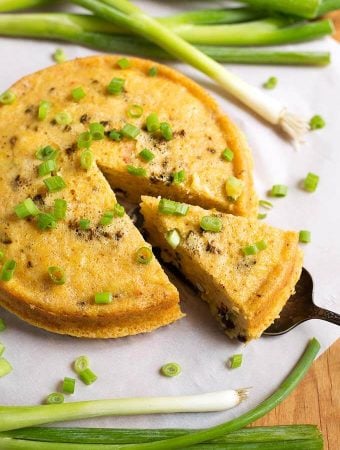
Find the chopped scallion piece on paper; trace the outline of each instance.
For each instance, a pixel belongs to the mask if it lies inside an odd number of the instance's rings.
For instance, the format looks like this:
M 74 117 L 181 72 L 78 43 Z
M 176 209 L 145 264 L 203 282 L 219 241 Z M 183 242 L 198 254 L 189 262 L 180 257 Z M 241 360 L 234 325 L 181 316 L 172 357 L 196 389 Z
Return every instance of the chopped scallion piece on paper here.
M 271 196 L 276 197 L 284 197 L 287 195 L 288 191 L 288 186 L 280 184 L 273 185 L 273 186 L 271 190 Z
M 89 367 L 90 363 L 89 357 L 85 355 L 81 355 L 83 356 L 79 356 L 75 361 L 73 365 L 75 371 L 78 375 L 80 373 Z
M 309 172 L 304 180 L 304 189 L 309 192 L 315 192 L 318 186 L 319 180 L 319 176 L 311 172 Z
M 235 368 L 239 368 L 242 364 L 243 358 L 242 354 L 236 354 L 232 356 L 231 356 L 229 360 L 229 364 L 230 368 L 234 369 Z
M 277 86 L 278 80 L 276 77 L 272 76 L 268 78 L 268 79 L 264 84 L 263 82 L 263 87 L 266 89 L 273 89 Z
M 179 364 L 178 363 L 170 362 L 172 363 L 168 363 L 162 366 L 160 370 L 161 374 L 167 377 L 171 377 L 178 376 L 181 372 L 181 368 Z
M 56 404 L 60 404 L 64 403 L 64 395 L 61 393 L 54 392 L 54 393 L 49 394 L 47 398 L 46 399 L 45 403 L 49 405 Z
M 314 115 L 310 120 L 309 125 L 311 130 L 316 130 L 324 128 L 326 125 L 326 123 L 322 116 L 318 115 Z
M 311 232 L 307 230 L 301 230 L 299 233 L 299 242 L 304 243 L 310 243 L 311 241 Z
M 97 376 L 90 368 L 86 368 L 81 372 L 79 374 L 80 379 L 87 385 L 89 385 L 93 383 L 97 380 Z
M 13 104 L 16 99 L 16 95 L 13 91 L 9 90 L 6 91 L 0 95 L 0 104 L 7 105 Z
M 62 63 L 66 61 L 66 56 L 63 49 L 57 48 L 59 49 L 56 49 L 52 56 L 54 61 L 58 64 Z
M 73 394 L 75 390 L 75 385 L 76 381 L 74 378 L 66 377 L 65 377 L 63 381 L 62 389 L 63 393 L 69 394 Z

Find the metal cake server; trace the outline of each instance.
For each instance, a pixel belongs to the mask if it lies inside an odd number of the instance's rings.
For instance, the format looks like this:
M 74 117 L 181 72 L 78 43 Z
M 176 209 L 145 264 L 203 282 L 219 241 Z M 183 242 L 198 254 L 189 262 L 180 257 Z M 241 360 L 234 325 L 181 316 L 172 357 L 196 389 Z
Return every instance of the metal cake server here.
M 279 318 L 275 320 L 273 324 L 263 333 L 266 335 L 271 335 L 271 336 L 284 334 L 303 322 L 312 319 L 321 319 L 335 324 L 340 326 L 340 315 L 334 312 L 322 308 L 315 305 L 313 301 L 313 281 L 311 276 L 307 270 L 303 268 L 301 276 L 296 286 L 296 292 L 290 298 L 281 312 Z

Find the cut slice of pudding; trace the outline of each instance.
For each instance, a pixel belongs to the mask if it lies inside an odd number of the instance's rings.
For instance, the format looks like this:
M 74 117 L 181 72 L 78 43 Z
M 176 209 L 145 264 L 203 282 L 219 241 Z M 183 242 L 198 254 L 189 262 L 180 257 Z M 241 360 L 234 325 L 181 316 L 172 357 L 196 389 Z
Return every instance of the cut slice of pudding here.
M 260 337 L 263 332 L 279 315 L 284 305 L 293 292 L 301 273 L 303 256 L 298 244 L 298 233 L 291 231 L 284 231 L 250 218 L 245 218 L 203 209 L 196 206 L 180 204 L 163 199 L 142 196 L 141 211 L 145 220 L 144 225 L 150 242 L 161 249 L 164 260 L 173 263 L 199 290 L 203 299 L 207 301 L 213 314 L 222 326 L 229 337 L 247 341 Z

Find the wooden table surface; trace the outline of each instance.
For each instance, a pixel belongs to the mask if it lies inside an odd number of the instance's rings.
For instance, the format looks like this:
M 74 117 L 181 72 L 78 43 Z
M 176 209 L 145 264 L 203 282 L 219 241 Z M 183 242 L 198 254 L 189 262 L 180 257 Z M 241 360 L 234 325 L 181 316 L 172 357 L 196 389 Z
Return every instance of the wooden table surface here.
M 325 443 L 324 450 L 340 450 L 340 340 L 339 340 L 315 362 L 306 377 L 295 391 L 280 405 L 270 413 L 263 418 L 257 421 L 254 425 L 277 425 L 300 424 L 316 424 L 322 431 Z M 330 15 L 334 21 L 336 27 L 335 38 L 340 42 L 340 11 Z

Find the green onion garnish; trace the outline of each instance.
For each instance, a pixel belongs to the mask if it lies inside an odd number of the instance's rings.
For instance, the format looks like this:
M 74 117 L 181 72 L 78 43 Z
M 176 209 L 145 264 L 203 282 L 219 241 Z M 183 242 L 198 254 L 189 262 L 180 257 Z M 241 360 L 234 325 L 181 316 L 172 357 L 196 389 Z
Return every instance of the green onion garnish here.
M 66 186 L 66 184 L 64 180 L 61 176 L 52 176 L 48 178 L 43 180 L 43 181 L 46 186 L 48 190 L 48 191 L 52 193 L 57 192 L 65 188 Z
M 0 358 L 2 356 L 5 350 L 5 346 L 0 342 Z
M 154 66 L 152 67 L 148 70 L 148 76 L 154 77 L 157 76 L 158 72 L 158 68 Z
M 57 170 L 57 166 L 56 161 L 55 159 L 50 159 L 45 161 L 38 166 L 38 171 L 39 177 L 42 177 L 47 175 L 51 173 L 52 172 Z
M 315 130 L 324 128 L 326 124 L 325 120 L 319 115 L 314 115 L 310 120 L 309 125 L 311 130 Z
M 139 248 L 136 253 L 136 260 L 139 264 L 143 264 L 145 265 L 150 263 L 153 257 L 153 254 L 150 248 L 144 246 L 144 247 Z
M 46 146 L 41 148 L 40 148 L 36 151 L 35 155 L 37 159 L 45 161 L 48 160 L 52 159 L 56 159 L 58 155 L 58 151 L 52 147 L 50 146 Z
M 90 227 L 91 223 L 89 219 L 83 218 L 79 220 L 79 228 L 82 230 L 88 230 Z
M 141 105 L 135 104 L 129 107 L 127 111 L 127 115 L 131 118 L 139 118 L 141 117 L 143 113 L 143 109 Z
M 151 151 L 150 150 L 145 148 L 140 152 L 138 156 L 143 160 L 146 162 L 149 162 L 155 158 L 155 154 Z
M 7 105 L 14 103 L 14 102 L 16 99 L 16 94 L 13 92 L 9 90 L 0 95 L 0 104 Z
M 53 54 L 52 56 L 54 61 L 58 64 L 62 63 L 66 61 L 66 56 L 63 50 L 63 49 L 58 48 Z
M 2 332 L 6 329 L 6 325 L 4 319 L 0 318 L 0 332 Z
M 299 233 L 299 242 L 304 243 L 310 243 L 311 241 L 311 232 L 307 230 L 301 230 Z
M 123 136 L 131 139 L 135 139 L 139 134 L 140 133 L 140 129 L 134 125 L 127 122 L 121 130 L 121 132 Z
M 165 140 L 169 141 L 173 139 L 173 133 L 170 124 L 166 122 L 162 122 L 161 124 L 160 122 L 160 131 Z
M 90 361 L 88 357 L 84 355 L 79 357 L 75 360 L 75 361 L 73 366 L 76 373 L 79 374 L 90 366 Z
M 31 198 L 27 198 L 27 199 L 15 206 L 14 210 L 18 218 L 22 219 L 31 216 L 35 216 L 39 214 L 39 210 Z
M 146 177 L 147 173 L 145 169 L 141 167 L 135 167 L 131 165 L 127 165 L 126 168 L 127 172 L 130 174 L 135 176 Z
M 48 267 L 48 274 L 53 283 L 57 285 L 61 285 L 65 284 L 66 280 L 66 278 L 65 271 L 61 268 L 57 266 L 52 266 Z
M 213 216 L 203 216 L 200 222 L 200 226 L 204 231 L 213 232 L 220 232 L 222 229 L 222 221 L 219 217 Z
M 222 156 L 226 161 L 231 162 L 232 162 L 234 157 L 234 154 L 232 150 L 228 148 L 227 148 L 222 152 Z
M 100 293 L 96 293 L 95 296 L 95 303 L 98 304 L 108 304 L 112 302 L 112 293 L 108 292 L 102 292 Z
M 131 62 L 126 58 L 122 58 L 117 61 L 117 65 L 122 69 L 126 69 L 130 67 L 131 67 Z
M 262 220 L 266 218 L 267 216 L 267 214 L 265 213 L 259 213 L 257 217 L 259 219 L 257 220 Z
M 123 92 L 125 81 L 125 79 L 119 78 L 113 78 L 109 84 L 107 88 L 108 92 L 113 95 L 117 95 Z
M 174 184 L 178 184 L 183 183 L 186 179 L 186 173 L 183 169 L 177 172 L 174 172 L 172 175 L 172 183 Z
M 9 374 L 13 369 L 10 363 L 4 358 L 0 358 L 0 377 L 3 377 Z
M 147 131 L 152 133 L 158 131 L 160 127 L 160 124 L 157 113 L 152 113 L 148 115 L 146 119 L 146 123 Z
M 72 117 L 69 113 L 65 111 L 60 111 L 62 112 L 57 113 L 55 117 L 57 124 L 62 125 L 67 125 L 71 123 L 72 121 Z
M 86 369 L 79 373 L 79 376 L 82 381 L 87 385 L 89 385 L 93 383 L 97 380 L 97 376 L 94 374 L 90 368 L 86 368 Z
M 103 226 L 107 226 L 111 224 L 113 220 L 114 216 L 114 211 L 112 210 L 111 210 L 104 212 L 104 213 L 101 218 L 99 222 L 99 224 Z
M 255 244 L 259 252 L 260 251 L 264 250 L 266 249 L 268 245 L 267 245 L 266 241 L 262 240 L 260 241 L 259 241 Z
M 315 192 L 316 188 L 317 189 L 319 181 L 319 176 L 313 173 L 309 172 L 304 180 L 304 189 L 309 192 Z
M 40 102 L 38 110 L 38 118 L 40 121 L 45 120 L 50 109 L 51 104 L 50 103 L 50 102 L 44 100 Z
M 121 141 L 122 137 L 122 133 L 118 130 L 111 130 L 109 134 L 109 138 L 115 141 Z
M 47 398 L 46 399 L 45 403 L 48 404 L 60 404 L 64 403 L 64 398 L 63 394 L 55 392 L 50 394 L 49 394 Z
M 267 245 L 266 241 L 262 240 L 254 244 L 246 246 L 247 247 L 242 248 L 242 251 L 245 256 L 254 255 L 258 253 L 260 251 L 262 251 L 266 249 L 268 245 Z
M 259 200 L 259 206 L 263 207 L 264 208 L 269 209 L 273 208 L 274 205 L 269 201 L 265 200 Z
M 43 230 L 55 228 L 57 225 L 56 219 L 55 219 L 54 215 L 47 213 L 39 213 L 37 217 L 37 225 L 39 229 Z
M 94 156 L 93 152 L 89 149 L 84 149 L 81 154 L 80 157 L 80 163 L 81 167 L 85 170 L 89 170 L 92 166 L 94 160 Z
M 0 261 L 2 261 L 4 257 L 5 253 L 4 251 L 0 249 Z
M 176 229 L 171 229 L 173 230 L 169 230 L 166 234 L 165 237 L 169 245 L 174 249 L 176 249 L 180 243 L 181 239 L 181 237 L 179 231 Z
M 167 377 L 171 377 L 178 376 L 181 372 L 181 368 L 179 364 L 175 363 L 168 363 L 164 365 L 163 365 L 160 370 L 161 374 Z
M 114 217 L 123 217 L 125 213 L 125 209 L 124 206 L 123 206 L 118 203 L 116 203 L 114 207 L 113 213 L 114 211 Z
M 226 180 L 225 187 L 226 193 L 228 197 L 234 201 L 236 201 L 241 195 L 244 189 L 244 181 L 233 176 L 231 176 Z
M 242 364 L 243 357 L 242 354 L 236 354 L 232 356 L 231 356 L 229 360 L 229 364 L 230 368 L 239 368 Z
M 79 148 L 88 148 L 91 146 L 92 140 L 92 136 L 90 132 L 84 132 L 80 134 L 77 141 L 77 144 Z
M 13 260 L 7 260 L 4 264 L 0 273 L 0 280 L 6 282 L 7 282 L 11 280 L 14 274 L 16 267 L 16 262 Z
M 271 190 L 271 196 L 276 197 L 284 197 L 287 195 L 288 191 L 288 187 L 286 185 L 282 185 L 278 184 L 280 185 L 273 185 L 272 189 Z
M 188 205 L 170 200 L 166 199 L 161 199 L 159 202 L 158 206 L 158 210 L 160 213 L 167 214 L 184 216 L 188 213 L 189 207 Z
M 100 123 L 91 123 L 89 126 L 89 130 L 91 134 L 93 140 L 100 140 L 104 138 L 105 134 L 104 135 L 105 131 L 104 126 Z
M 54 207 L 53 214 L 55 218 L 57 221 L 62 220 L 64 220 L 66 217 L 67 205 L 67 201 L 63 199 L 55 199 L 54 202 Z
M 278 80 L 277 78 L 272 76 L 273 77 L 269 77 L 267 81 L 264 84 L 263 82 L 263 87 L 266 89 L 273 89 L 277 86 Z
M 86 96 L 86 94 L 83 88 L 84 87 L 79 86 L 71 91 L 71 94 L 74 101 L 78 102 Z
M 75 385 L 76 381 L 74 378 L 66 377 L 65 377 L 63 381 L 62 390 L 64 393 L 69 394 L 73 394 L 75 390 Z

